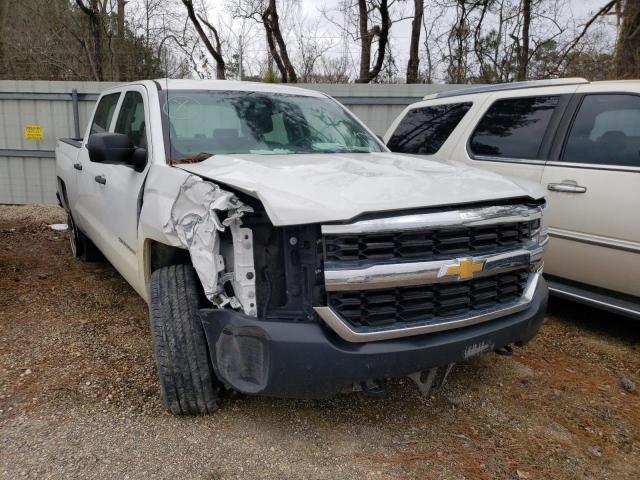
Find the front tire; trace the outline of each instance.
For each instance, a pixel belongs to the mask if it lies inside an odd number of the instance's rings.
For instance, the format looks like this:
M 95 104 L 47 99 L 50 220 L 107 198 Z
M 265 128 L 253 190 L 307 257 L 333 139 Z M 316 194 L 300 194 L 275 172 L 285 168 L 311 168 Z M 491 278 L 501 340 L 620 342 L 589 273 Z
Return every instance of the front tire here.
M 160 268 L 152 273 L 150 285 L 150 319 L 153 338 L 155 360 L 160 380 L 162 402 L 173 413 L 179 415 L 195 415 L 206 414 L 216 411 L 219 407 L 222 386 L 214 373 L 211 363 L 204 330 L 197 314 L 200 304 L 199 285 L 194 269 L 187 265 L 176 265 Z

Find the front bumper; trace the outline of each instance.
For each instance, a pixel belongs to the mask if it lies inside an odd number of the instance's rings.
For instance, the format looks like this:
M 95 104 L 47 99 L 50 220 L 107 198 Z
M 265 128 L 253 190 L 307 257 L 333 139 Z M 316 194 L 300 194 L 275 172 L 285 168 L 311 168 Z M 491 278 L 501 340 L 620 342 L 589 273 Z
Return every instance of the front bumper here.
M 482 323 L 441 332 L 367 343 L 354 343 L 346 342 L 329 329 L 317 323 L 296 323 L 289 320 L 278 321 L 257 319 L 231 310 L 202 309 L 200 313 L 209 346 L 211 359 L 218 378 L 233 388 L 243 393 L 295 398 L 329 398 L 356 382 L 377 378 L 401 376 L 465 360 L 475 355 L 513 343 L 524 344 L 536 335 L 544 318 L 548 294 L 546 283 L 541 279 L 528 308 L 519 312 Z

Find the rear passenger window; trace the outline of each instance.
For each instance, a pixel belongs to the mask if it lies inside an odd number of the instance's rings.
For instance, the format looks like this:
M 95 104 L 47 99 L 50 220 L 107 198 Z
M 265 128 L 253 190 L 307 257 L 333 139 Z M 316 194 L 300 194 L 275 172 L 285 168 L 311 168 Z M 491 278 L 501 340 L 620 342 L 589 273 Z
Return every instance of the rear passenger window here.
M 113 93 L 105 96 L 101 98 L 97 107 L 90 130 L 90 134 L 101 133 L 107 132 L 110 126 L 111 122 L 120 94 L 121 93 Z
M 575 118 L 568 137 L 562 160 L 568 162 L 630 166 L 640 166 L 640 97 L 633 95 L 599 94 L 585 96 Z
M 521 159 L 537 159 L 544 136 L 555 109 L 559 105 L 559 96 L 544 96 L 498 100 L 489 109 L 478 125 L 471 139 L 470 147 L 473 154 L 497 157 Z
M 388 147 L 395 152 L 411 154 L 435 154 L 441 147 L 470 108 L 473 103 L 457 103 L 410 109 L 399 124 L 388 142 Z

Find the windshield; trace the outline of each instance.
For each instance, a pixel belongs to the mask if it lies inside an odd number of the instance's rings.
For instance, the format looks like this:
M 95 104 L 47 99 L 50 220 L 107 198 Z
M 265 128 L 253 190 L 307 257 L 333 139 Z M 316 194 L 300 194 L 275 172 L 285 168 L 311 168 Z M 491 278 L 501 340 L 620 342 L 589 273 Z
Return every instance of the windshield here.
M 282 154 L 330 152 L 370 153 L 382 151 L 382 145 L 368 132 L 343 108 L 329 98 L 244 91 L 172 91 L 164 92 L 162 100 L 164 134 L 170 161 L 190 160 L 197 161 L 215 154 Z

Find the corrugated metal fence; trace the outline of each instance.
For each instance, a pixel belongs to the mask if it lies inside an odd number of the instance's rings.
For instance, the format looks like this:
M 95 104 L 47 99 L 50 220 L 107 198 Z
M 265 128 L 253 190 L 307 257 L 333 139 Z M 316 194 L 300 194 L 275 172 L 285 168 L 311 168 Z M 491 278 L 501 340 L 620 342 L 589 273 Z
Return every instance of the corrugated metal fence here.
M 0 204 L 56 203 L 55 160 L 54 151 L 58 137 L 81 137 L 100 91 L 116 84 L 109 82 L 5 81 L 0 81 Z M 383 134 L 393 120 L 405 106 L 418 100 L 428 94 L 459 87 L 459 85 L 366 85 L 344 84 L 310 84 L 298 86 L 321 91 L 333 96 L 350 109 L 377 134 Z M 27 133 L 27 126 L 33 126 Z

